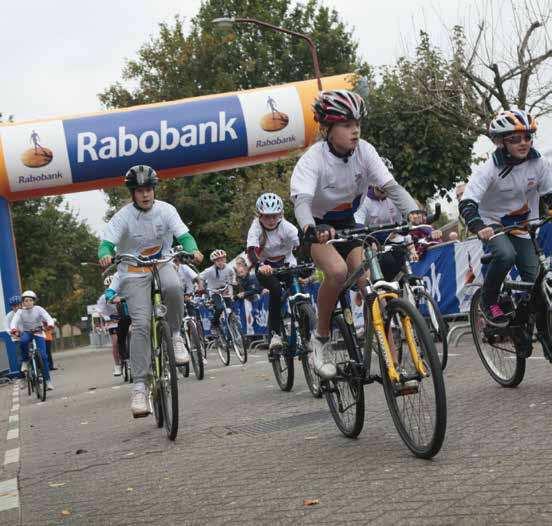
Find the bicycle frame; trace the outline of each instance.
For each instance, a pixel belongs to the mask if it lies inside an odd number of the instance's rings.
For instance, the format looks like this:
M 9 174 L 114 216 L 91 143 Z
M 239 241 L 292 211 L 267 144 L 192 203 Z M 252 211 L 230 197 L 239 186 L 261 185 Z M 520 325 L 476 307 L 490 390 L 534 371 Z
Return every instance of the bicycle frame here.
M 290 285 L 284 288 L 284 293 L 282 299 L 282 323 L 283 325 L 284 311 L 284 306 L 287 302 L 291 321 L 290 326 L 290 334 L 287 335 L 287 345 L 293 357 L 298 356 L 297 351 L 297 336 L 298 332 L 297 327 L 297 317 L 296 313 L 297 305 L 303 302 L 310 302 L 311 294 L 302 292 L 300 283 L 297 276 L 293 275 L 291 281 Z

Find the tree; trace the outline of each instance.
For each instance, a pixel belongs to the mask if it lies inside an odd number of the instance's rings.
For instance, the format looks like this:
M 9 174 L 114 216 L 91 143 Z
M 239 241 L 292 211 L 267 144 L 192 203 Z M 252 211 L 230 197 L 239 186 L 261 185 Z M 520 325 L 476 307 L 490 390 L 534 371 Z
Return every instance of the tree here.
M 86 311 L 86 305 L 95 303 L 103 289 L 98 267 L 83 267 L 79 264 L 84 261 L 95 261 L 99 241 L 86 224 L 78 219 L 66 205 L 65 209 L 59 209 L 63 201 L 62 196 L 17 202 L 12 205 L 14 232 L 17 245 L 19 268 L 24 289 L 32 289 L 38 294 L 40 303 L 62 323 L 76 323 Z
M 363 123 L 363 134 L 368 141 L 376 145 L 378 152 L 392 161 L 396 178 L 413 196 L 424 202 L 437 192 L 442 196 L 459 181 L 464 179 L 470 171 L 472 145 L 477 138 L 477 133 L 458 122 L 446 122 L 436 112 L 427 110 L 432 106 L 431 96 L 432 86 L 443 86 L 450 93 L 461 93 L 462 85 L 458 80 L 454 61 L 447 60 L 439 49 L 432 46 L 428 35 L 422 32 L 415 57 L 411 59 L 403 57 L 394 66 L 382 68 L 378 79 L 373 71 L 369 73 L 364 89 L 368 113 Z M 450 97 L 456 104 L 454 111 L 460 116 L 466 111 L 462 97 Z M 425 79 L 424 88 L 419 81 L 421 77 Z
M 492 0 L 480 3 L 475 36 L 471 42 L 466 35 L 466 27 L 457 24 L 451 31 L 452 53 L 452 62 L 459 89 L 452 89 L 446 84 L 426 84 L 427 77 L 418 77 L 418 86 L 432 102 L 427 108 L 448 122 L 459 123 L 477 134 L 485 133 L 490 120 L 497 112 L 515 107 L 527 110 L 537 117 L 552 114 L 552 77 L 549 72 L 549 67 L 552 62 L 552 43 L 549 32 L 552 27 L 552 4 L 547 0 L 528 0 L 506 3 L 498 10 L 494 10 Z M 466 109 L 461 115 L 455 111 L 459 103 Z
M 122 82 L 115 83 L 98 96 L 107 108 L 115 108 L 284 83 L 312 78 L 313 70 L 311 55 L 304 41 L 251 25 L 236 25 L 235 34 L 223 35 L 215 31 L 211 19 L 222 16 L 239 16 L 255 18 L 311 35 L 316 43 L 323 75 L 352 72 L 361 66 L 352 34 L 340 20 L 336 12 L 320 5 L 317 0 L 310 0 L 305 4 L 293 4 L 287 0 L 262 1 L 258 0 L 208 0 L 203 2 L 196 17 L 192 19 L 190 33 L 186 36 L 181 18 L 175 16 L 174 23 L 160 23 L 159 34 L 140 48 L 137 59 L 128 61 L 122 72 Z M 291 169 L 290 163 L 280 162 L 246 169 L 232 170 L 170 181 L 161 184 L 157 196 L 175 205 L 198 239 L 200 248 L 206 252 L 231 242 L 230 253 L 238 252 L 243 245 L 243 224 L 252 218 L 256 196 L 251 189 L 280 188 L 284 198 L 289 191 L 279 183 L 278 174 Z M 108 192 L 111 213 L 122 204 L 126 193 L 123 189 Z M 234 221 L 236 210 L 243 211 L 239 221 Z

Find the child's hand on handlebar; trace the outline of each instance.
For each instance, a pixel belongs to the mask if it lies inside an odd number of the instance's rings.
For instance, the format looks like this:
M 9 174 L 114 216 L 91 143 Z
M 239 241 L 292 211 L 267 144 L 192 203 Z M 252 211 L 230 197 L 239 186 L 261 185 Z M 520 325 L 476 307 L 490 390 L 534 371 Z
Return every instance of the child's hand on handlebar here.
M 487 226 L 477 232 L 477 236 L 483 241 L 488 241 L 495 233 L 493 228 L 489 226 Z
M 273 269 L 272 268 L 270 265 L 261 265 L 259 268 L 259 272 L 264 275 L 268 275 L 272 274 Z

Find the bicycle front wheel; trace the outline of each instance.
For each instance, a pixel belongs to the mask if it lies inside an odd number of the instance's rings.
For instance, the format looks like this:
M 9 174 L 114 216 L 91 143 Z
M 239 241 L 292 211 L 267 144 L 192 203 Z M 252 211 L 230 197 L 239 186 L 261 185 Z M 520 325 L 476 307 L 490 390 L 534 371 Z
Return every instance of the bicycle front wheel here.
M 189 323 L 187 327 L 189 338 L 190 344 L 191 342 L 190 356 L 195 375 L 198 381 L 204 379 L 204 368 L 202 347 L 202 343 L 199 336 L 195 323 Z
M 270 359 L 275 377 L 280 388 L 283 392 L 288 392 L 292 389 L 294 381 L 294 359 L 290 352 L 286 344 L 285 347 L 278 351 L 273 353 L 272 357 Z M 287 340 L 287 338 L 284 334 L 282 340 Z
M 232 346 L 236 355 L 238 359 L 241 364 L 245 364 L 247 361 L 247 350 L 242 332 L 240 323 L 234 313 L 229 315 L 228 322 L 228 327 L 230 335 L 232 342 Z
M 35 355 L 35 374 L 36 372 L 35 381 L 35 387 L 37 398 L 42 401 L 45 401 L 46 397 L 46 382 L 44 374 L 44 365 L 41 357 L 38 351 Z
M 436 455 L 441 448 L 446 433 L 447 411 L 445 387 L 441 367 L 432 337 L 422 316 L 411 303 L 401 299 L 394 299 L 387 302 L 383 310 L 386 335 L 396 362 L 396 367 L 401 377 L 401 382 L 395 382 L 390 379 L 384 357 L 383 349 L 379 348 L 380 366 L 382 373 L 382 383 L 387 403 L 396 428 L 402 440 L 416 457 L 429 459 Z M 425 376 L 421 375 L 414 364 L 409 347 L 409 339 L 426 372 Z M 407 325 L 411 327 L 411 338 L 408 337 Z
M 436 345 L 437 354 L 441 365 L 442 370 L 445 370 L 448 360 L 448 347 L 447 334 L 448 332 L 447 325 L 436 302 L 430 294 L 424 290 L 419 290 L 415 293 L 417 308 L 424 306 L 427 313 L 424 317 L 428 328 Z
M 315 371 L 310 358 L 312 351 L 309 344 L 312 335 L 316 325 L 316 314 L 313 306 L 309 303 L 304 302 L 297 305 L 296 315 L 297 315 L 300 340 L 299 346 L 301 351 L 301 358 L 302 366 L 306 382 L 313 397 L 318 398 L 322 396 L 319 377 Z
M 33 379 L 32 372 L 29 367 L 25 374 L 26 378 L 28 393 L 29 396 L 31 396 L 34 390 Z
M 332 350 L 334 354 L 337 373 L 333 379 L 322 381 L 321 386 L 333 418 L 339 430 L 346 436 L 350 438 L 356 438 L 362 430 L 364 423 L 365 403 L 363 378 L 359 376 L 357 367 L 361 364 L 355 346 L 342 315 L 337 315 L 334 319 L 335 326 L 332 332 Z
M 216 334 L 214 342 L 214 346 L 215 346 L 220 359 L 223 365 L 228 366 L 230 362 L 230 354 L 229 350 L 228 345 L 222 333 L 222 329 L 219 328 Z
M 157 324 L 160 362 L 160 388 L 164 422 L 169 440 L 175 440 L 178 430 L 178 422 L 179 418 L 178 409 L 178 390 L 176 365 L 170 329 L 168 323 L 164 320 L 159 320 Z
M 488 325 L 482 313 L 482 303 L 481 289 L 478 289 L 472 297 L 469 316 L 471 329 L 477 352 L 485 368 L 493 379 L 503 387 L 513 388 L 520 384 L 524 377 L 526 366 L 526 359 L 516 352 L 515 344 L 511 336 L 510 329 L 496 329 Z

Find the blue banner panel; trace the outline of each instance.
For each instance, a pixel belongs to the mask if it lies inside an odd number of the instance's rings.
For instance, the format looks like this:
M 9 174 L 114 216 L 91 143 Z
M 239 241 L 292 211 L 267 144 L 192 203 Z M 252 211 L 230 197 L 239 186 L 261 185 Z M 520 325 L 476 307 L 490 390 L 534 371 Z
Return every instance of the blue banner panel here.
M 133 165 L 146 164 L 160 170 L 223 160 L 247 155 L 247 135 L 242 108 L 238 96 L 227 96 L 138 109 L 131 112 L 118 112 L 63 121 L 68 156 L 74 183 L 121 176 Z

